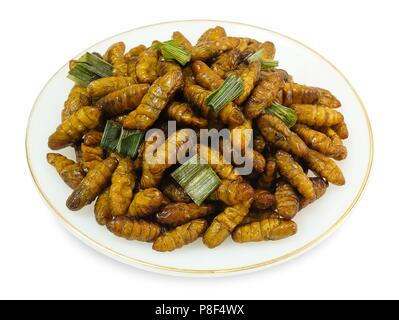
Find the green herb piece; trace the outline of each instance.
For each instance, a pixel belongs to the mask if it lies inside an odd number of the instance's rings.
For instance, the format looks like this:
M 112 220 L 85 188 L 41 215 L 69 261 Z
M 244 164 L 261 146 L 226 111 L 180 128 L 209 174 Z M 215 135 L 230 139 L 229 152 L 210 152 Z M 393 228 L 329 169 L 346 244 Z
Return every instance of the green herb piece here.
M 100 144 L 100 146 L 106 149 L 113 151 L 115 150 L 118 144 L 122 129 L 120 125 L 114 121 L 110 120 L 108 120 L 105 127 Z
M 163 57 L 168 60 L 175 60 L 184 67 L 191 59 L 191 54 L 184 49 L 184 48 L 180 46 L 178 42 L 174 40 L 170 40 L 165 42 L 154 45 L 154 48 L 156 48 L 160 50 L 162 54 Z
M 79 85 L 87 87 L 89 83 L 99 78 L 112 76 L 113 72 L 113 66 L 95 54 L 86 53 L 78 60 L 74 62 L 72 67 L 68 74 L 68 78 L 70 79 Z
M 218 112 L 223 109 L 226 105 L 235 99 L 241 94 L 242 94 L 244 90 L 243 85 L 243 80 L 234 76 L 235 75 L 229 75 L 225 80 L 223 84 L 216 90 L 209 95 L 206 101 L 209 107 L 213 108 L 213 111 Z
M 275 116 L 281 120 L 290 128 L 295 125 L 296 122 L 298 117 L 296 113 L 293 109 L 286 107 L 282 105 L 277 102 L 273 102 L 271 106 L 265 110 L 267 114 Z
M 219 186 L 221 182 L 219 178 L 209 165 L 202 160 L 199 155 L 195 155 L 177 169 L 171 175 L 176 182 L 180 185 L 193 201 L 193 202 L 200 206 L 212 192 Z
M 117 142 L 116 151 L 117 153 L 132 157 L 130 158 L 134 158 L 137 155 L 138 149 L 142 140 L 144 136 L 144 133 L 138 130 L 129 130 L 122 128 L 118 143 Z
M 264 47 L 248 57 L 247 60 L 249 63 L 257 61 L 259 61 L 261 65 L 261 69 L 265 71 L 278 67 L 279 63 L 278 61 L 272 60 L 268 60 L 262 59 L 262 58 L 264 51 Z

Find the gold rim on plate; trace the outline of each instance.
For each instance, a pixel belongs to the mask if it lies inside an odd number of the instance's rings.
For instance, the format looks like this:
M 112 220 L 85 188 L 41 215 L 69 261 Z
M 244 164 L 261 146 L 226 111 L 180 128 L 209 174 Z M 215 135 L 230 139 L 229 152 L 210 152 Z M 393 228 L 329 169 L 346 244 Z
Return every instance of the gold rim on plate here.
M 196 22 L 230 23 L 254 28 L 281 36 L 294 42 L 306 48 L 318 56 L 332 67 L 343 79 L 349 86 L 359 101 L 367 123 L 370 143 L 369 150 L 369 159 L 366 174 L 359 190 L 355 198 L 343 214 L 329 229 L 319 236 L 305 245 L 282 256 L 255 264 L 233 268 L 201 270 L 170 267 L 154 264 L 119 253 L 94 240 L 64 218 L 62 214 L 55 208 L 42 190 L 34 173 L 32 167 L 28 147 L 28 134 L 32 115 L 35 110 L 37 101 L 47 86 L 53 79 L 67 64 L 61 67 L 47 82 L 39 94 L 31 110 L 26 131 L 25 143 L 26 155 L 29 168 L 35 185 L 46 204 L 53 212 L 71 231 L 97 250 L 125 263 L 128 262 L 149 269 L 154 269 L 162 271 L 191 274 L 215 274 L 234 273 L 263 268 L 292 258 L 306 251 L 331 234 L 346 218 L 359 200 L 367 184 L 370 174 L 373 162 L 374 148 L 372 129 L 369 117 L 365 107 L 360 97 L 353 86 L 340 70 L 320 54 L 311 48 L 297 40 L 283 34 L 264 28 L 248 24 L 230 21 L 214 20 L 177 20 L 148 25 L 129 30 L 110 37 L 99 42 L 89 47 L 92 47 L 110 39 L 135 31 L 150 27 L 173 23 Z

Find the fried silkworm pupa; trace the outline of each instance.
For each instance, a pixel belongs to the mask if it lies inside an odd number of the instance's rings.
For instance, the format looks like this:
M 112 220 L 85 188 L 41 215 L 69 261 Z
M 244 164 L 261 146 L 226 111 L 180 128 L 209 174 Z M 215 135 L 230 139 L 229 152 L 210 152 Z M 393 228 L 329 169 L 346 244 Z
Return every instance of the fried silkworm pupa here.
M 126 47 L 124 43 L 122 42 L 118 42 L 109 47 L 107 51 L 104 55 L 104 59 L 113 65 L 114 68 L 113 73 L 116 76 L 127 76 L 127 66 L 124 55 L 125 53 Z
M 49 137 L 48 141 L 48 145 L 50 149 L 55 150 L 61 149 L 81 139 L 84 134 L 95 128 L 99 125 L 102 113 L 98 108 L 85 106 L 79 109 L 79 110 L 57 127 L 56 131 Z
M 221 201 L 227 205 L 231 206 L 234 205 L 251 200 L 255 194 L 254 190 L 250 184 L 242 180 L 230 180 L 224 179 L 216 190 L 210 195 L 209 200 L 217 201 Z
M 244 108 L 245 112 L 245 116 L 249 119 L 254 119 L 261 115 L 266 108 L 271 105 L 276 98 L 284 83 L 280 77 L 276 76 L 274 78 L 266 79 L 260 81 L 257 86 L 253 89 L 251 94 L 247 100 Z
M 160 58 L 157 65 L 157 72 L 159 76 L 162 76 L 169 72 L 173 71 L 182 72 L 182 68 L 181 67 L 178 63 L 173 61 L 165 60 L 162 58 Z
M 68 197 L 66 204 L 69 209 L 73 211 L 79 210 L 86 205 L 91 203 L 103 190 L 110 181 L 112 174 L 116 168 L 118 164 L 118 159 L 111 157 L 101 162 L 89 172 L 72 194 Z
M 216 40 L 211 40 L 202 42 L 193 48 L 192 56 L 192 60 L 200 60 L 205 61 L 215 57 L 221 54 L 226 51 L 233 49 L 235 44 L 236 44 L 236 40 L 234 40 L 230 37 L 223 37 Z
M 56 170 L 66 184 L 73 189 L 76 189 L 85 176 L 85 172 L 80 164 L 73 161 L 60 154 L 54 153 L 47 153 L 47 159 L 48 163 L 52 165 Z
M 240 50 L 236 48 L 232 49 L 219 55 L 212 64 L 211 68 L 219 77 L 224 78 L 226 77 L 228 73 L 236 69 L 241 60 L 242 56 L 242 54 Z
M 203 243 L 209 248 L 214 248 L 220 245 L 234 230 L 242 221 L 249 211 L 249 207 L 251 206 L 251 201 L 241 203 L 231 207 L 227 207 L 223 212 L 216 216 L 209 228 L 206 231 L 203 238 Z
M 283 99 L 282 103 L 286 106 L 290 106 L 294 104 L 316 104 L 318 101 L 320 96 L 320 92 L 317 88 L 299 84 L 295 83 L 285 83 L 283 90 Z
M 92 169 L 99 163 L 103 161 L 104 157 L 104 150 L 102 147 L 98 146 L 89 146 L 83 143 L 80 147 L 81 153 L 81 159 L 80 161 L 85 170 L 88 171 Z
M 135 84 L 113 92 L 103 97 L 97 101 L 96 106 L 100 108 L 105 111 L 107 115 L 112 116 L 110 117 L 120 115 L 133 110 L 138 107 L 146 93 L 149 91 L 150 86 L 147 84 Z
M 323 150 L 317 150 L 322 153 L 330 156 L 337 160 L 342 160 L 346 159 L 347 155 L 347 148 L 344 146 L 342 141 L 338 134 L 330 127 L 323 127 L 325 128 L 321 128 L 321 131 L 330 139 L 332 144 L 331 153 L 325 153 L 321 151 Z
M 199 61 L 194 61 L 191 66 L 194 76 L 195 74 L 195 79 L 198 84 L 208 90 L 212 90 L 212 91 L 217 89 L 223 84 L 224 80 L 216 73 L 203 62 L 198 60 Z
M 138 59 L 136 65 L 136 74 L 137 78 L 140 83 L 152 83 L 156 80 L 158 76 L 157 71 L 157 66 L 159 55 L 159 51 L 152 47 L 150 47 L 145 50 L 139 54 Z
M 162 110 L 164 109 L 171 98 L 178 89 L 182 88 L 183 84 L 183 76 L 181 71 L 171 71 L 156 80 L 151 86 L 143 98 L 139 106 L 127 116 L 123 123 L 124 128 L 133 129 L 147 130 L 158 118 Z
M 95 203 L 94 211 L 96 220 L 99 225 L 106 225 L 108 221 L 112 219 L 111 210 L 110 211 L 109 192 L 109 188 L 107 188 L 99 195 Z
M 288 219 L 292 219 L 299 211 L 299 207 L 300 199 L 295 190 L 291 185 L 285 181 L 278 181 L 275 194 L 276 208 L 279 215 L 284 218 Z
M 306 124 L 306 125 L 318 127 L 329 127 L 341 123 L 344 119 L 343 115 L 337 111 L 333 109 L 327 107 L 307 104 L 295 104 L 290 107 L 297 113 L 298 119 L 298 123 Z
M 174 120 L 180 125 L 191 127 L 199 128 L 203 128 L 207 127 L 208 123 L 207 119 L 196 116 L 188 103 L 172 102 L 174 103 L 169 104 L 167 108 L 167 112 L 169 119 Z
M 107 225 L 108 230 L 114 234 L 119 237 L 125 238 L 127 240 L 136 240 L 146 242 L 152 242 L 161 235 L 161 230 L 160 226 L 154 223 L 145 220 L 135 219 L 131 219 L 125 216 L 119 216 L 107 222 L 106 227 Z
M 258 50 L 264 49 L 263 50 L 261 58 L 263 60 L 273 60 L 275 56 L 276 52 L 276 49 L 274 43 L 269 41 L 265 41 L 267 42 L 262 43 L 259 48 Z
M 333 126 L 332 127 L 332 128 L 337 134 L 341 139 L 347 139 L 349 136 L 349 132 L 346 124 L 345 121 L 341 121 L 343 122 L 337 124 Z
M 291 153 L 300 157 L 304 157 L 308 153 L 308 148 L 305 142 L 296 134 L 289 129 L 282 120 L 274 116 L 265 114 L 258 119 L 257 123 L 258 127 L 266 141 L 287 152 Z
M 161 187 L 163 194 L 173 202 L 178 202 L 189 203 L 193 201 L 191 199 L 181 186 L 176 183 L 172 181 L 169 181 L 164 184 Z
M 338 108 L 341 106 L 341 102 L 329 91 L 325 89 L 319 88 L 317 88 L 319 92 L 319 98 L 317 104 L 323 106 L 331 108 Z
M 180 32 L 177 31 L 172 34 L 172 39 L 178 42 L 179 45 L 188 52 L 190 53 L 193 51 L 193 47 L 190 41 Z
M 223 123 L 233 127 L 243 124 L 245 122 L 245 118 L 243 114 L 239 108 L 233 103 L 229 103 L 221 110 L 217 114 L 213 112 L 211 108 L 207 105 L 206 100 L 211 93 L 212 92 L 204 89 L 200 86 L 192 84 L 184 85 L 184 95 L 187 101 L 192 105 L 199 109 L 200 113 L 205 117 L 209 119 L 214 119 L 219 118 Z
M 257 133 L 254 137 L 253 145 L 253 149 L 261 153 L 263 153 L 265 149 L 266 145 L 266 142 L 262 135 L 258 134 Z
M 133 191 L 135 184 L 136 176 L 133 170 L 133 161 L 129 158 L 121 158 L 117 167 L 112 176 L 110 189 L 109 194 L 109 203 L 111 214 L 114 216 L 119 216 L 123 215 L 127 212 L 132 201 L 133 195 Z
M 240 243 L 265 241 L 270 240 L 274 241 L 283 239 L 289 237 L 297 233 L 297 227 L 296 222 L 292 221 L 275 218 L 268 218 L 270 219 L 265 219 L 259 222 L 255 222 L 245 225 L 238 227 L 233 233 L 232 237 L 234 241 Z
M 327 156 L 335 158 L 337 160 L 342 160 L 346 158 L 347 152 L 345 146 L 342 145 L 342 141 L 338 136 L 333 129 L 329 128 L 325 128 L 321 129 L 322 132 L 314 130 L 310 128 L 305 125 L 300 124 L 296 124 L 292 129 L 295 133 L 297 133 L 308 146 L 317 151 Z
M 260 73 L 260 63 L 258 62 L 253 62 L 246 68 L 240 73 L 240 77 L 243 81 L 243 86 L 244 90 L 242 94 L 235 99 L 234 102 L 238 105 L 239 105 L 243 104 L 250 95 L 255 86 L 255 85 L 259 79 Z
M 180 248 L 193 242 L 202 236 L 206 229 L 208 225 L 206 220 L 202 219 L 191 221 L 170 231 L 166 232 L 158 237 L 153 244 L 153 249 L 156 251 L 163 252 L 172 251 Z
M 77 111 L 84 106 L 86 106 L 90 105 L 91 100 L 87 91 L 86 88 L 80 87 L 82 86 L 75 85 L 71 90 L 66 101 L 65 100 L 63 111 L 62 109 L 62 114 L 61 118 L 63 122 L 64 121 L 66 120 Z
M 157 150 L 155 154 L 151 154 L 149 150 L 152 148 L 149 142 L 146 145 L 144 152 L 142 173 L 141 180 L 141 187 L 146 188 L 155 187 L 161 182 L 164 172 L 175 163 L 178 151 L 181 146 L 192 141 L 191 129 L 182 129 L 169 136 L 168 138 Z M 152 161 L 149 161 L 149 157 L 153 157 Z M 168 159 L 172 159 L 171 163 L 169 163 Z
M 125 55 L 125 60 L 127 61 L 136 60 L 136 59 L 140 54 L 146 50 L 146 46 L 142 45 L 139 45 L 130 49 Z
M 276 154 L 276 159 L 280 174 L 288 179 L 291 185 L 295 187 L 299 192 L 303 196 L 308 199 L 312 199 L 315 198 L 315 191 L 312 183 L 309 178 L 304 172 L 301 166 L 294 160 L 290 154 L 280 150 Z
M 301 196 L 299 205 L 301 210 L 310 204 L 314 202 L 323 196 L 326 192 L 329 185 L 327 181 L 326 182 L 323 178 L 317 177 L 311 177 L 310 180 L 312 181 L 314 188 L 316 196 L 314 199 L 307 199 L 302 197 Z
M 93 81 L 87 86 L 87 90 L 88 94 L 92 97 L 100 98 L 105 96 L 113 92 L 123 89 L 132 85 L 136 84 L 136 80 L 131 77 L 124 77 L 118 76 L 120 77 L 107 77 L 98 79 Z
M 342 172 L 335 162 L 331 159 L 316 151 L 309 149 L 308 154 L 304 157 L 311 170 L 315 172 L 319 175 L 324 178 L 329 182 L 336 185 L 345 185 L 345 180 L 344 176 Z
M 209 41 L 215 41 L 219 39 L 220 38 L 225 37 L 227 36 L 226 32 L 224 28 L 220 26 L 215 26 L 217 27 L 207 29 L 200 37 L 197 42 L 197 45 L 204 42 Z
M 267 190 L 263 189 L 256 189 L 254 194 L 252 206 L 253 209 L 261 210 L 265 210 L 270 208 L 274 205 L 275 201 L 275 197 L 274 194 Z
M 98 146 L 99 146 L 102 138 L 103 132 L 95 130 L 92 130 L 85 134 L 84 139 L 83 141 L 85 145 L 93 147 Z
M 262 154 L 254 150 L 252 150 L 252 156 L 250 152 L 249 154 L 253 157 L 253 168 L 255 172 L 259 173 L 263 173 L 265 170 L 266 164 L 266 160 Z
M 172 226 L 177 226 L 182 225 L 192 220 L 204 217 L 214 212 L 215 208 L 212 204 L 203 204 L 199 206 L 193 203 L 170 203 L 165 206 L 161 211 L 156 214 L 156 219 L 159 223 Z
M 197 147 L 197 152 L 201 158 L 205 160 L 218 175 L 221 179 L 234 180 L 241 180 L 242 178 L 235 168 L 229 163 L 225 159 L 218 151 L 210 148 L 204 145 L 198 144 Z
M 165 205 L 169 202 L 167 198 L 163 195 L 161 191 L 155 188 L 148 188 L 150 189 L 145 189 L 135 194 L 133 200 L 129 206 L 128 215 L 135 218 L 140 217 L 146 217 L 150 216 L 158 211 L 161 207 Z
M 272 218 L 279 218 L 279 217 L 278 213 L 272 210 L 262 210 L 260 211 L 250 212 L 243 220 L 239 226 L 242 226 L 251 223 L 255 222 L 259 222 L 265 219 Z
M 271 188 L 276 178 L 277 172 L 277 163 L 274 155 L 268 155 L 266 161 L 266 165 L 264 173 L 261 174 L 258 180 L 258 183 L 259 187 L 264 188 Z

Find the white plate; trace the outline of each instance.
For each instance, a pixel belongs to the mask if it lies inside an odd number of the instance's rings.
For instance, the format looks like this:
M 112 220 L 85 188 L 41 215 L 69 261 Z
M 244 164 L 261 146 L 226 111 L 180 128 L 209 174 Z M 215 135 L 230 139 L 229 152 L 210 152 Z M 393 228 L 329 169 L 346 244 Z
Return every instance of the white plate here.
M 46 153 L 50 151 L 47 146 L 48 137 L 59 123 L 62 106 L 72 85 L 71 81 L 66 78 L 68 67 L 64 66 L 53 76 L 44 88 L 37 99 L 31 113 L 27 130 L 26 147 L 28 161 L 34 181 L 45 201 L 66 227 L 86 243 L 108 256 L 133 266 L 157 272 L 190 275 L 214 275 L 240 273 L 267 267 L 299 255 L 329 235 L 344 219 L 356 203 L 365 187 L 370 172 L 373 153 L 372 131 L 366 111 L 358 95 L 345 77 L 332 64 L 308 47 L 286 36 L 261 28 L 237 23 L 217 21 L 175 21 L 143 27 L 117 35 L 91 47 L 87 51 L 104 52 L 108 46 L 117 41 L 124 41 L 128 48 L 142 43 L 149 45 L 154 38 L 162 41 L 170 39 L 172 32 L 178 30 L 194 41 L 208 28 L 218 25 L 223 26 L 229 35 L 249 37 L 264 41 L 269 40 L 274 42 L 277 48 L 277 58 L 280 62 L 281 67 L 288 70 L 297 82 L 327 88 L 339 97 L 343 105 L 341 110 L 344 114 L 350 130 L 350 138 L 345 141 L 349 151 L 349 157 L 344 161 L 339 163 L 346 177 L 347 184 L 343 187 L 331 186 L 324 197 L 301 212 L 295 219 L 299 227 L 297 235 L 281 241 L 275 242 L 254 243 L 238 245 L 228 240 L 216 249 L 210 250 L 203 246 L 200 241 L 171 253 L 159 253 L 151 250 L 151 244 L 136 242 L 131 242 L 118 238 L 97 224 L 93 216 L 93 206 L 86 207 L 78 213 L 73 213 L 66 208 L 65 201 L 71 191 L 61 180 L 53 168 L 46 163 Z M 74 151 L 70 148 L 63 151 L 66 156 L 73 157 Z

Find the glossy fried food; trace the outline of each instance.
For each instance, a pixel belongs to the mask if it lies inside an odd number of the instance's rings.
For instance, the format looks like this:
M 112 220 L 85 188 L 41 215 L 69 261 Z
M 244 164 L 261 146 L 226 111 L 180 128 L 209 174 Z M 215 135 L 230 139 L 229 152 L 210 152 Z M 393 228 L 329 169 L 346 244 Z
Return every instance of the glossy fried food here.
M 259 210 L 265 210 L 271 208 L 275 203 L 275 198 L 274 194 L 269 191 L 265 189 L 256 189 L 253 198 L 252 208 Z
M 124 43 L 122 42 L 118 42 L 110 46 L 104 55 L 104 59 L 113 65 L 114 69 L 113 72 L 115 76 L 127 76 L 127 66 L 124 55 L 125 53 L 126 47 Z
M 188 203 L 192 202 L 191 198 L 190 198 L 181 186 L 176 183 L 172 181 L 168 181 L 160 187 L 164 195 L 173 202 L 179 202 Z
M 155 41 L 148 47 L 138 43 L 127 50 L 123 41 L 111 45 L 105 53 L 87 53 L 83 59 L 69 61 L 70 69 L 85 61 L 69 78 L 77 83 L 71 90 L 62 110 L 62 122 L 48 140 L 49 149 L 57 150 L 70 146 L 76 157 L 73 161 L 58 153 L 47 153 L 47 161 L 73 190 L 66 203 L 70 210 L 76 211 L 95 201 L 94 214 L 97 223 L 123 239 L 153 242 L 153 251 L 168 252 L 180 248 L 202 237 L 203 245 L 214 249 L 231 236 L 238 243 L 255 241 L 278 240 L 294 235 L 297 231 L 296 219 L 300 220 L 301 210 L 322 197 L 330 184 L 345 185 L 345 177 L 336 162 L 347 158 L 348 152 L 343 140 L 348 138 L 349 132 L 342 113 L 338 112 L 341 102 L 328 89 L 298 83 L 288 70 L 273 68 L 276 52 L 275 44 L 265 39 L 254 40 L 250 35 L 231 36 L 223 27 L 215 26 L 205 31 L 196 42 L 188 39 L 179 31 Z M 193 156 L 202 159 L 201 163 L 195 163 Z M 278 60 L 284 65 L 284 52 Z M 108 64 L 92 57 L 102 57 Z
M 346 158 L 347 152 L 345 147 L 340 139 L 333 129 L 329 128 L 323 129 L 323 132 L 318 131 L 310 128 L 305 125 L 297 124 L 291 129 L 300 136 L 305 143 L 311 148 L 325 155 L 333 158 L 339 160 Z
M 212 62 L 211 68 L 219 77 L 224 78 L 226 77 L 228 73 L 236 69 L 240 62 L 241 62 L 242 54 L 240 50 L 235 48 L 233 49 L 223 53 L 217 57 L 213 63 Z
M 105 153 L 102 147 L 98 146 L 89 146 L 84 143 L 80 146 L 81 153 L 81 157 L 80 161 L 84 169 L 87 171 L 92 169 L 99 163 L 104 159 Z
M 261 80 L 255 88 L 254 88 L 245 105 L 245 116 L 249 119 L 254 119 L 261 115 L 266 108 L 271 105 L 276 98 L 284 83 L 279 76 L 273 77 L 275 78 Z
M 255 222 L 245 225 L 238 227 L 234 232 L 232 236 L 233 240 L 240 243 L 248 242 L 252 242 L 272 240 L 272 241 L 279 240 L 289 237 L 297 233 L 297 224 L 293 221 L 289 221 L 281 219 L 273 218 L 268 218 L 270 219 L 265 219 L 259 222 Z
M 87 93 L 92 97 L 100 98 L 114 92 L 136 84 L 136 80 L 131 77 L 105 77 L 107 78 L 102 78 L 92 81 L 87 87 Z
M 221 201 L 227 205 L 232 206 L 244 202 L 246 202 L 254 198 L 255 194 L 254 190 L 250 184 L 242 180 L 232 180 L 224 179 L 219 186 L 211 195 L 209 199 L 216 201 Z
M 110 211 L 113 216 L 120 216 L 125 214 L 128 210 L 132 200 L 133 196 L 133 190 L 135 185 L 136 175 L 133 170 L 133 161 L 129 158 L 121 158 L 117 167 L 112 176 L 110 189 L 109 192 L 110 207 Z
M 153 245 L 153 249 L 161 252 L 172 251 L 180 248 L 193 242 L 203 235 L 208 225 L 206 220 L 202 219 L 198 219 L 189 222 L 170 231 L 163 234 L 156 239 Z
M 76 189 L 85 176 L 85 173 L 82 168 L 81 164 L 75 162 L 71 160 L 60 154 L 54 153 L 47 153 L 47 159 L 48 163 L 52 165 L 56 170 L 66 184 L 73 189 Z
M 312 183 L 308 177 L 304 172 L 302 167 L 294 160 L 290 154 L 280 150 L 276 154 L 276 159 L 280 174 L 286 178 L 299 192 L 302 195 L 307 199 L 311 199 L 315 198 L 315 191 Z
M 94 130 L 90 130 L 84 137 L 84 144 L 92 147 L 99 146 L 102 138 L 103 133 L 100 131 Z
M 196 116 L 188 103 L 172 102 L 174 103 L 169 104 L 167 108 L 167 112 L 169 119 L 174 120 L 180 125 L 185 126 L 199 128 L 205 128 L 208 124 L 208 120 L 204 118 Z
M 193 203 L 171 203 L 163 207 L 161 211 L 156 214 L 156 220 L 161 224 L 172 226 L 177 226 L 182 225 L 192 220 L 204 217 L 214 212 L 214 206 L 210 204 L 204 204 L 200 206 Z
M 48 145 L 50 149 L 54 150 L 58 150 L 63 148 L 77 141 L 82 138 L 84 134 L 95 128 L 99 125 L 102 113 L 98 108 L 90 107 L 91 106 L 86 106 L 81 108 L 75 113 L 61 124 L 52 135 L 48 138 Z
M 66 204 L 69 209 L 73 211 L 76 211 L 91 203 L 103 190 L 107 185 L 110 182 L 112 174 L 116 168 L 118 164 L 118 159 L 111 157 L 101 162 L 95 167 L 91 170 L 88 173 L 71 195 L 68 197 Z
M 261 174 L 258 180 L 258 183 L 261 188 L 271 188 L 276 177 L 277 173 L 277 163 L 274 155 L 269 155 L 266 160 L 266 165 L 264 173 Z
M 135 84 L 113 92 L 105 96 L 97 101 L 96 105 L 103 110 L 110 116 L 116 116 L 133 110 L 138 107 L 141 102 L 143 98 L 149 90 L 150 86 L 147 84 Z
M 209 248 L 214 248 L 220 245 L 234 230 L 242 221 L 247 214 L 248 214 L 251 203 L 250 201 L 241 203 L 234 206 L 228 207 L 221 213 L 215 217 L 209 228 L 206 231 L 203 237 L 203 243 Z
M 148 188 L 157 186 L 161 182 L 164 172 L 170 167 L 174 164 L 177 154 L 178 149 L 184 144 L 190 141 L 190 133 L 187 129 L 182 129 L 171 135 L 159 148 L 154 155 L 151 154 L 145 150 L 144 153 L 143 169 L 141 179 L 141 186 L 144 188 Z M 153 156 L 155 158 L 149 161 L 149 157 Z M 150 150 L 150 144 L 147 150 Z
M 308 199 L 301 197 L 300 200 L 299 207 L 300 205 L 300 210 L 322 197 L 326 192 L 329 185 L 327 181 L 326 182 L 323 178 L 317 177 L 311 177 L 310 180 L 312 181 L 315 192 L 315 196 L 316 195 L 314 199 Z
M 158 77 L 157 70 L 157 66 L 159 55 L 158 49 L 151 47 L 141 52 L 136 63 L 135 69 L 137 78 L 140 83 L 151 83 L 155 81 Z
M 313 150 L 309 150 L 308 154 L 306 155 L 305 159 L 311 170 L 315 172 L 325 179 L 329 182 L 336 185 L 345 185 L 345 179 L 343 175 L 341 170 L 333 160 L 325 156 L 318 152 Z
M 256 62 L 249 64 L 249 66 L 240 72 L 240 77 L 243 81 L 243 88 L 244 90 L 242 94 L 233 101 L 238 105 L 239 105 L 243 104 L 250 95 L 255 86 L 255 85 L 259 79 L 261 69 L 260 68 L 260 64 L 259 62 Z
M 297 135 L 288 128 L 285 123 L 276 117 L 269 115 L 263 115 L 258 119 L 257 123 L 259 129 L 266 141 L 287 152 L 291 153 L 300 157 L 304 157 L 308 153 L 308 148 L 304 141 Z
M 109 192 L 109 188 L 108 188 L 102 192 L 98 197 L 95 203 L 94 211 L 96 220 L 98 224 L 102 225 L 106 225 L 108 221 L 110 221 L 112 218 L 110 207 Z
M 300 198 L 293 187 L 288 182 L 284 181 L 280 181 L 277 185 L 275 194 L 276 208 L 277 211 L 280 216 L 287 219 L 292 219 L 298 212 L 300 208 Z M 308 201 L 311 201 L 315 198 L 313 198 Z M 302 198 L 305 199 L 310 199 L 308 198 Z
M 161 230 L 160 226 L 154 223 L 145 220 L 135 219 L 131 219 L 125 216 L 120 216 L 108 221 L 106 225 L 109 231 L 119 237 L 125 238 L 127 240 L 136 240 L 146 242 L 152 242 L 160 236 Z
M 155 188 L 149 188 L 138 192 L 134 196 L 133 200 L 129 206 L 128 215 L 135 218 L 140 217 L 147 217 L 157 212 L 161 207 L 165 205 L 169 202 L 167 198 L 163 195 L 161 191 Z
M 311 126 L 320 127 L 327 127 L 339 124 L 345 119 L 342 114 L 335 110 L 327 107 L 307 104 L 295 104 L 290 107 L 294 109 L 297 114 L 298 118 L 298 122 L 304 124 Z
M 86 106 L 90 105 L 90 99 L 87 89 L 75 84 L 71 90 L 66 101 L 65 100 L 64 107 L 62 113 L 61 120 L 64 121 L 71 117 L 74 113 L 84 106 Z
M 176 91 L 183 86 L 183 74 L 179 71 L 171 71 L 156 80 L 151 86 L 143 98 L 139 106 L 127 116 L 123 122 L 123 127 L 130 129 L 134 129 L 147 130 L 157 120 L 160 114 Z

